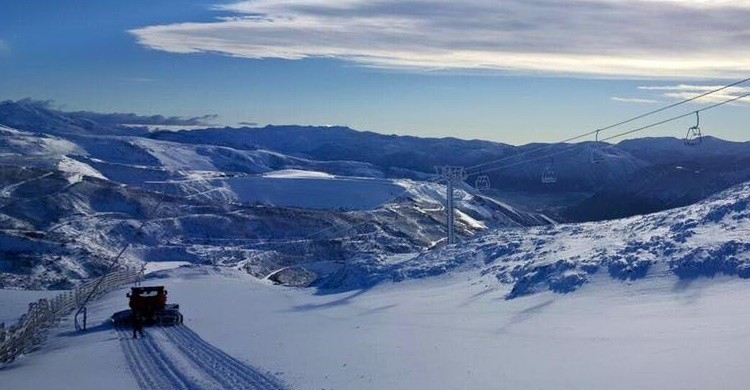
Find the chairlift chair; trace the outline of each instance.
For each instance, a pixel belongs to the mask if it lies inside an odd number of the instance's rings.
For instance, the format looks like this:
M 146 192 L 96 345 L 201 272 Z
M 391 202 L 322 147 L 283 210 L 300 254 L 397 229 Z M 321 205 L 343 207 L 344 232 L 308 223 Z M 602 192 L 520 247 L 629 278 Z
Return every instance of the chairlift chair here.
M 546 166 L 542 174 L 541 181 L 544 184 L 553 184 L 557 182 L 557 177 L 556 173 L 554 169 L 554 161 L 551 159 L 549 163 Z
M 699 111 L 696 111 L 696 124 L 688 129 L 686 134 L 685 141 L 686 146 L 695 146 L 702 143 L 702 136 L 701 132 L 700 125 Z
M 602 147 L 601 143 L 598 139 L 599 131 L 596 131 L 595 136 L 595 144 L 590 153 L 590 160 L 592 164 L 596 164 L 600 163 L 604 161 L 604 158 L 601 151 Z
M 480 175 L 476 178 L 475 183 L 475 188 L 480 191 L 483 192 L 489 189 L 490 187 L 490 183 L 489 176 L 487 175 Z

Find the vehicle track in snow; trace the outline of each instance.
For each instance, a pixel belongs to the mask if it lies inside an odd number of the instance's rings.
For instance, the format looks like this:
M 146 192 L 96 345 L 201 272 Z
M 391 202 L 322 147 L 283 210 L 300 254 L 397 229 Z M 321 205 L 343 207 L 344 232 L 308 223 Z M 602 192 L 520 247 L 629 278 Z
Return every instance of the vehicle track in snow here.
M 141 388 L 146 389 L 269 389 L 277 390 L 286 389 L 285 385 L 274 377 L 242 362 L 234 358 L 208 343 L 185 325 L 164 328 L 160 327 L 147 328 L 145 337 L 134 340 L 130 329 L 118 329 L 120 342 L 131 370 Z
M 178 389 L 188 389 L 199 388 L 195 386 L 190 386 L 191 381 L 180 372 L 150 336 L 146 336 L 139 339 L 133 339 L 130 330 L 118 329 L 120 343 L 123 349 L 129 366 L 141 388 L 146 389 L 165 389 L 169 388 Z

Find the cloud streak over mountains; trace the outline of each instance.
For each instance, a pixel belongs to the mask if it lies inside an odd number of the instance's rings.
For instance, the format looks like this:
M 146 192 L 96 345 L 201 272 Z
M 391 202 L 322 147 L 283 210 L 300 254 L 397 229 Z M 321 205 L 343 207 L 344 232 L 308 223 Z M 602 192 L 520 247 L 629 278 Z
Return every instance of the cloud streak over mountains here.
M 72 118 L 89 120 L 102 125 L 131 125 L 154 126 L 158 125 L 169 126 L 208 126 L 218 119 L 217 115 L 213 114 L 191 117 L 154 115 L 146 116 L 133 113 L 104 113 L 89 111 L 64 111 L 54 106 L 54 101 L 48 100 L 37 100 L 29 98 L 25 98 L 14 102 L 13 100 L 0 101 L 0 106 L 18 107 L 19 106 L 34 110 L 42 110 Z
M 619 97 L 615 96 L 611 98 L 614 101 L 626 103 L 647 104 L 655 104 L 660 102 L 658 100 L 650 99 L 637 98 Z
M 143 116 L 131 113 L 101 113 L 86 111 L 69 112 L 70 116 L 92 120 L 100 124 L 115 125 L 133 125 L 154 126 L 158 125 L 169 126 L 208 126 L 219 117 L 212 114 L 195 117 L 188 117 L 166 116 L 159 115 Z
M 436 0 L 254 0 L 216 6 L 224 15 L 213 22 L 155 25 L 129 31 L 141 44 L 153 49 L 176 53 L 212 53 L 256 59 L 275 58 L 294 60 L 309 58 L 333 58 L 372 67 L 411 70 L 476 71 L 628 78 L 666 78 L 670 77 L 735 78 L 743 76 L 750 67 L 750 0 L 508 0 Z
M 705 93 L 721 88 L 721 85 L 692 85 L 681 84 L 677 85 L 649 86 L 642 86 L 638 87 L 639 90 L 648 91 L 652 91 L 660 93 L 664 96 L 672 99 L 683 100 L 690 99 Z M 721 91 L 699 98 L 698 101 L 708 103 L 717 103 L 731 100 L 750 93 L 750 87 L 734 86 L 726 88 Z M 750 103 L 750 96 L 736 100 L 736 102 L 746 103 Z
M 740 86 L 724 87 L 720 85 L 697 85 L 680 84 L 676 85 L 659 85 L 639 86 L 638 90 L 646 93 L 657 94 L 659 98 L 667 98 L 666 101 L 677 100 L 686 100 L 695 98 L 711 91 L 710 95 L 700 97 L 695 101 L 709 104 L 714 103 L 719 103 L 733 100 L 732 104 L 737 104 L 741 103 L 750 104 L 750 97 L 744 96 L 750 94 L 750 87 Z M 611 100 L 624 103 L 647 104 L 653 104 L 662 102 L 661 99 L 638 97 L 626 97 L 612 96 Z M 724 88 L 717 92 L 712 92 L 722 88 Z

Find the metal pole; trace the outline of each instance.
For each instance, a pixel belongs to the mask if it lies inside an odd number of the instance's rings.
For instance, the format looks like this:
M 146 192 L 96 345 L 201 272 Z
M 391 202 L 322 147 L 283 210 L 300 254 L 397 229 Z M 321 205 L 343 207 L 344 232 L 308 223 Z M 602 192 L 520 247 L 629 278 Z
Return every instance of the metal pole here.
M 436 167 L 438 174 L 440 174 L 440 180 L 446 182 L 446 209 L 447 215 L 446 219 L 447 227 L 447 245 L 455 244 L 455 230 L 454 189 L 454 184 L 466 180 L 467 176 L 464 167 L 447 165 L 440 168 Z
M 453 184 L 453 180 L 448 180 L 447 183 L 446 199 L 447 209 L 447 241 L 448 245 L 455 244 L 454 231 L 454 208 L 453 204 L 454 196 Z

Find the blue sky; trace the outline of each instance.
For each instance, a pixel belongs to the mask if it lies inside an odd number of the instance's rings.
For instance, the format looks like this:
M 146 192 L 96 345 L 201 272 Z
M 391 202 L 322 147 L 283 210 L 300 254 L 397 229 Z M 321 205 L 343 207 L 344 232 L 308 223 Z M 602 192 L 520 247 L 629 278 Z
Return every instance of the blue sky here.
M 389 134 L 486 139 L 516 144 L 554 141 L 594 129 L 750 75 L 750 0 L 523 0 L 501 2 L 490 0 L 443 1 L 403 0 L 264 0 L 225 2 L 175 0 L 85 1 L 0 0 L 0 99 L 31 98 L 54 101 L 61 108 L 188 116 L 218 114 L 217 123 L 344 125 Z M 703 132 L 727 139 L 745 140 L 750 105 L 743 102 L 702 114 Z M 692 123 L 688 119 L 641 134 L 680 136 Z M 719 99 L 750 91 L 746 85 L 726 92 Z M 712 102 L 704 101 L 669 114 L 678 114 Z

